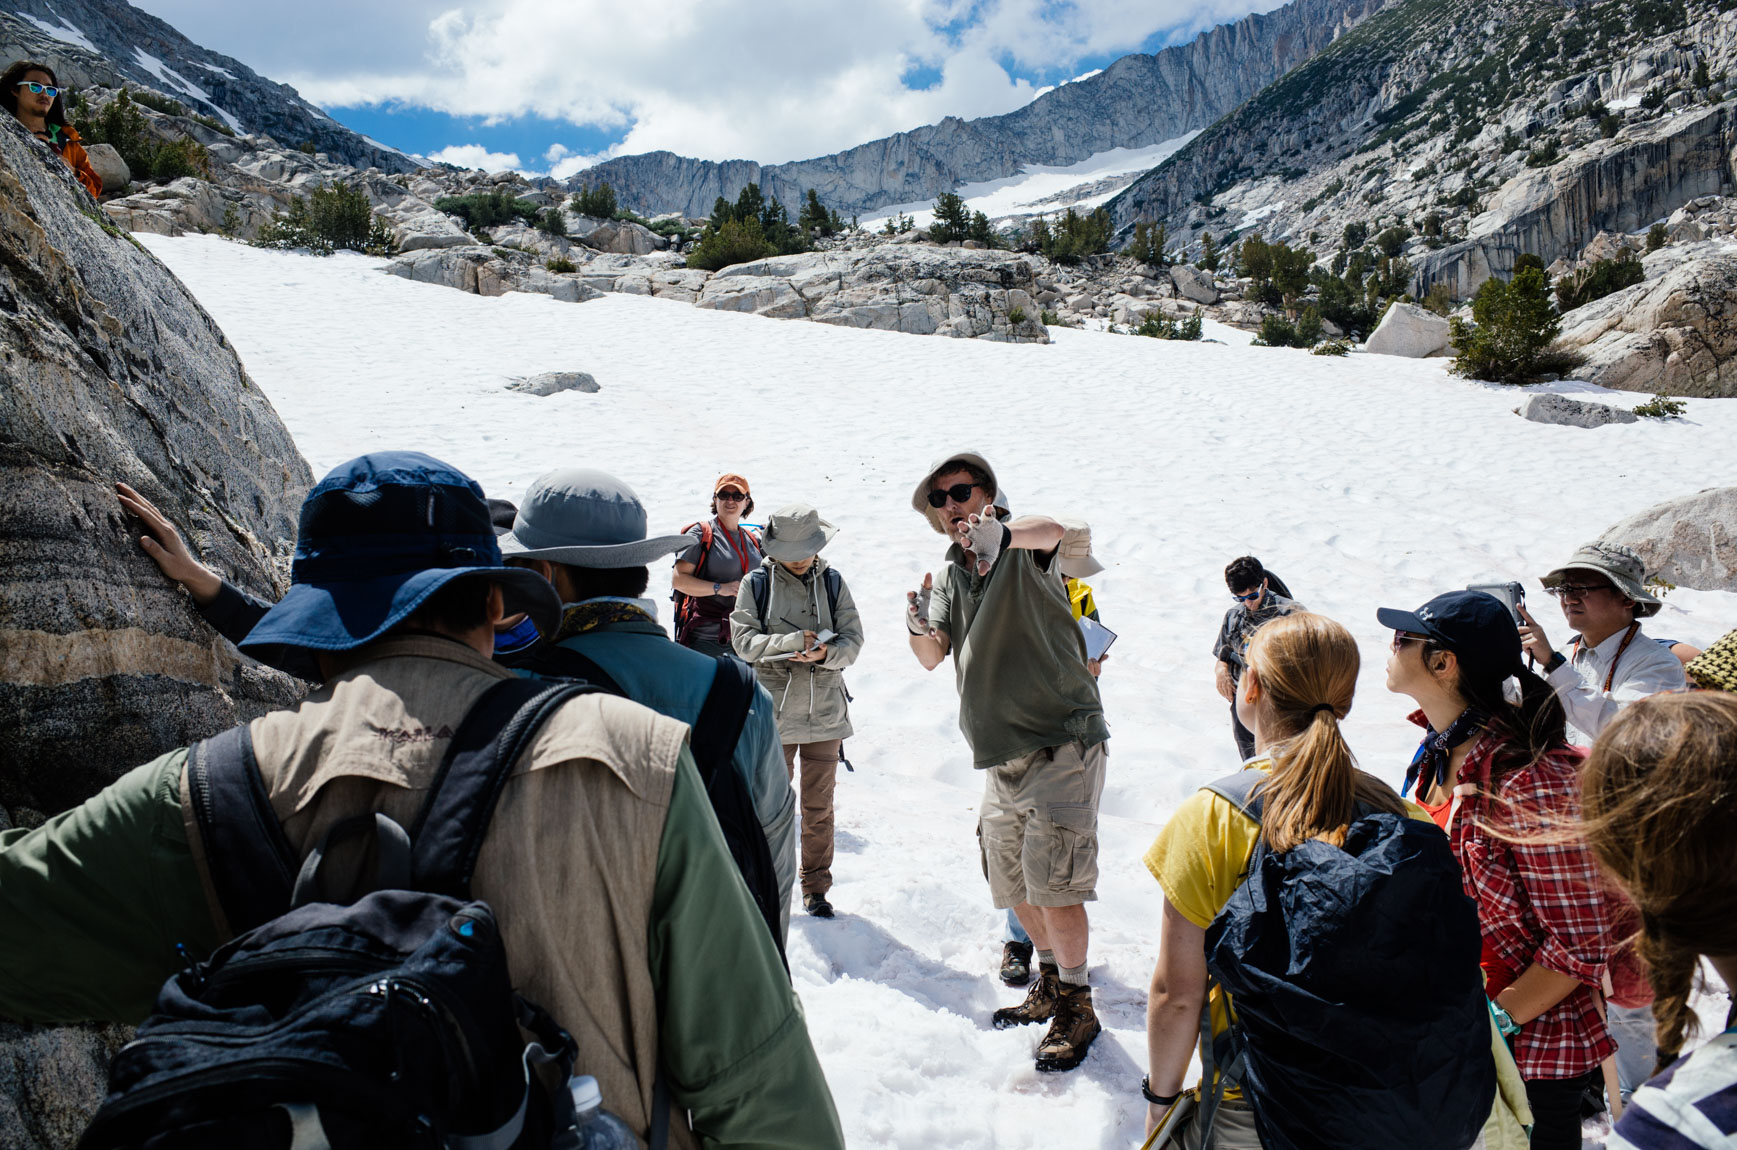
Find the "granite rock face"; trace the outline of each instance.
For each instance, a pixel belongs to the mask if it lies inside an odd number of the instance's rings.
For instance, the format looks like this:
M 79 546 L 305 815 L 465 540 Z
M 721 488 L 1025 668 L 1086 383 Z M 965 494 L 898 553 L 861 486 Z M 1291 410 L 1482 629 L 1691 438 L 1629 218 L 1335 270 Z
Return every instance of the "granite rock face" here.
M 1609 529 L 1600 540 L 1631 546 L 1645 562 L 1648 571 L 1673 584 L 1704 590 L 1737 591 L 1737 487 L 1722 487 L 1668 501 L 1626 519 Z
M 828 156 L 772 166 L 744 160 L 699 161 L 664 152 L 614 158 L 570 179 L 569 188 L 607 181 L 622 201 L 645 213 L 677 212 L 689 216 L 707 216 L 719 195 L 731 200 L 751 181 L 794 210 L 811 187 L 828 207 L 848 216 L 895 204 L 927 201 L 964 183 L 1009 177 L 1028 164 L 1066 165 L 1114 148 L 1144 148 L 1204 128 L 1310 57 L 1380 6 L 1379 0 L 1294 0 L 1282 8 L 1214 27 L 1191 42 L 1150 55 L 1126 55 L 1095 76 L 1058 87 L 1012 113 L 969 121 L 953 117 Z
M 1658 279 L 1637 284 L 1575 309 L 1566 314 L 1560 343 L 1587 356 L 1576 376 L 1609 388 L 1683 396 L 1737 398 L 1737 256 L 1718 254 L 1676 265 Z
M 137 763 L 296 697 L 293 681 L 243 659 L 202 623 L 181 591 L 166 582 L 142 552 L 112 493 L 114 479 L 135 485 L 177 523 L 206 560 L 257 594 L 275 595 L 283 587 L 279 563 L 292 547 L 299 501 L 313 478 L 271 406 L 246 375 L 220 330 L 172 275 L 118 231 L 93 218 L 70 173 L 7 116 L 0 121 L 0 377 L 0 469 L 5 512 L 0 521 L 0 739 L 11 765 L 0 773 L 0 808 L 50 813 L 72 806 Z
M 92 143 L 86 149 L 87 158 L 92 168 L 101 178 L 104 194 L 116 194 L 124 190 L 131 180 L 131 173 L 125 161 L 114 147 L 108 144 Z

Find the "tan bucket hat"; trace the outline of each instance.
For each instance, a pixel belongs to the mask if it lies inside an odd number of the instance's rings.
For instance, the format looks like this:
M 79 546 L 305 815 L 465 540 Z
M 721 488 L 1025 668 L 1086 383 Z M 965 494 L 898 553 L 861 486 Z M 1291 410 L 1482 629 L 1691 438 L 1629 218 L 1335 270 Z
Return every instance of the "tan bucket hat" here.
M 941 516 L 941 510 L 930 506 L 927 498 L 934 478 L 942 472 L 953 469 L 959 464 L 967 463 L 983 471 L 989 478 L 990 484 L 999 493 L 999 484 L 993 469 L 986 459 L 979 453 L 971 451 L 957 451 L 937 458 L 916 486 L 911 501 L 912 507 L 925 517 L 936 532 L 943 535 L 950 534 Z
M 817 510 L 809 504 L 795 503 L 780 509 L 769 516 L 763 530 L 763 552 L 770 558 L 787 562 L 798 562 L 816 555 L 836 535 L 838 528 L 821 518 Z
M 1092 552 L 1091 528 L 1086 522 L 1070 519 L 1060 519 L 1065 532 L 1057 550 L 1058 567 L 1066 578 L 1083 578 L 1105 571 L 1104 565 L 1096 559 Z
M 1581 546 L 1567 563 L 1542 577 L 1541 583 L 1547 590 L 1566 583 L 1569 572 L 1576 570 L 1592 570 L 1606 576 L 1622 595 L 1635 601 L 1634 615 L 1639 619 L 1656 615 L 1662 605 L 1661 601 L 1645 589 L 1645 564 L 1635 551 L 1621 544 L 1594 542 Z

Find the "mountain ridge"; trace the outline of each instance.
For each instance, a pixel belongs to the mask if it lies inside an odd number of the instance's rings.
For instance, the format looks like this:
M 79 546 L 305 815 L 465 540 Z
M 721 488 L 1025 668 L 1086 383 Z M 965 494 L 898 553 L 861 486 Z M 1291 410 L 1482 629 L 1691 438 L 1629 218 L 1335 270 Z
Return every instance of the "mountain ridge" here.
M 829 208 L 850 215 L 932 198 L 965 184 L 1013 176 L 1026 164 L 1066 165 L 1115 148 L 1136 148 L 1160 143 L 1211 124 L 1381 9 L 1385 0 L 1294 0 L 1281 8 L 1212 27 L 1193 40 L 1155 53 L 1125 55 L 1096 75 L 1059 86 L 1010 113 L 966 121 L 955 116 L 824 156 L 775 165 L 746 160 L 702 161 L 663 151 L 613 158 L 567 179 L 569 189 L 609 182 L 623 202 L 649 214 L 707 215 L 718 197 L 732 199 L 750 181 L 794 210 L 811 187 Z

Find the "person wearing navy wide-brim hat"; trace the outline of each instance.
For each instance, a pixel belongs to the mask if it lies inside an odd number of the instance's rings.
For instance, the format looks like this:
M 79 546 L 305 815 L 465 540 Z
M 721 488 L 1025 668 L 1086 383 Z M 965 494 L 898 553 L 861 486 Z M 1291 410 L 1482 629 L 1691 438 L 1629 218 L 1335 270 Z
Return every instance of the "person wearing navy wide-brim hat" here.
M 439 590 L 459 580 L 485 580 L 500 587 L 506 615 L 525 613 L 547 639 L 559 624 L 560 599 L 548 582 L 534 571 L 503 566 L 488 503 L 479 484 L 455 468 L 420 452 L 382 452 L 359 457 L 330 471 L 304 499 L 291 571 L 292 587 L 238 645 L 248 654 L 284 670 L 304 666 L 306 653 L 348 651 L 371 643 L 402 623 Z
M 561 608 L 554 588 L 534 569 L 503 567 L 482 489 L 459 470 L 421 453 L 376 453 L 339 466 L 310 492 L 302 511 L 290 593 L 265 613 L 242 646 L 281 665 L 318 659 L 322 682 L 293 708 L 266 713 L 196 753 L 181 747 L 129 772 L 79 808 L 0 841 L 0 893 L 8 928 L 0 934 L 0 1015 L 26 1021 L 143 1021 L 167 979 L 242 929 L 288 910 L 290 879 L 333 827 L 368 814 L 416 829 L 429 798 L 450 782 L 447 757 L 476 707 L 516 674 L 492 659 L 504 611 L 524 612 L 553 637 Z M 838 1117 L 775 941 L 734 867 L 694 762 L 687 725 L 617 695 L 585 692 L 545 706 L 535 736 L 522 742 L 464 867 L 471 897 L 489 905 L 510 958 L 514 986 L 574 1037 L 603 1099 L 642 1142 L 680 1149 L 785 1146 L 843 1150 Z M 367 892 L 366 871 L 315 866 L 316 897 L 346 900 Z M 729 1009 L 718 1007 L 718 955 L 728 955 Z M 249 878 L 280 873 L 285 890 Z M 246 858 L 257 849 L 273 856 L 274 867 Z

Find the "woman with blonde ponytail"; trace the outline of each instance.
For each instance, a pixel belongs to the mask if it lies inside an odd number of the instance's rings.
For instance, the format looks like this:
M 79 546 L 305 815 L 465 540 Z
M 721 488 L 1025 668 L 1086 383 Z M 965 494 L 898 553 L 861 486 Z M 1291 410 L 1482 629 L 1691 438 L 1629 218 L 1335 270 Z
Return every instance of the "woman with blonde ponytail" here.
M 1490 1026 L 1477 986 L 1477 924 L 1439 830 L 1381 781 L 1359 770 L 1339 724 L 1351 709 L 1360 663 L 1356 642 L 1343 626 L 1321 615 L 1301 612 L 1268 622 L 1253 638 L 1235 700 L 1239 720 L 1255 734 L 1257 753 L 1242 773 L 1197 791 L 1170 818 L 1143 860 L 1163 890 L 1160 946 L 1148 1003 L 1148 1131 L 1161 1124 L 1180 1100 L 1200 1108 L 1159 1146 L 1251 1150 L 1264 1146 L 1333 1145 L 1349 1150 L 1365 1147 L 1471 1145 L 1490 1110 L 1495 1085 Z M 1399 876 L 1410 888 L 1438 892 L 1420 929 L 1399 928 L 1433 951 L 1414 967 L 1401 942 L 1385 953 L 1376 977 L 1301 990 L 1331 1009 L 1310 1011 L 1355 1046 L 1343 1059 L 1331 1038 L 1290 1033 L 1262 1051 L 1274 1032 L 1255 1017 L 1262 1004 L 1240 990 L 1234 1009 L 1217 981 L 1235 972 L 1241 940 L 1232 930 L 1290 900 L 1291 881 L 1331 883 L 1364 861 L 1359 852 L 1404 839 L 1383 874 L 1404 872 L 1412 859 L 1426 853 L 1435 870 Z M 1356 909 L 1323 906 L 1301 929 L 1341 932 L 1311 935 L 1329 955 L 1313 959 L 1342 975 L 1348 953 L 1392 940 L 1363 935 Z M 1183 1080 L 1210 1001 L 1212 1046 L 1246 1050 L 1244 1070 L 1220 1100 L 1208 1075 L 1197 1090 L 1185 1092 Z M 1380 1052 L 1409 1046 L 1448 1061 L 1450 1070 L 1415 1076 L 1408 1054 L 1388 1059 Z M 1293 1104 L 1296 1090 L 1312 1070 L 1336 1081 L 1312 1092 L 1304 1115 Z M 1368 894 L 1370 909 L 1385 896 L 1378 877 L 1343 893 L 1348 904 Z M 1444 964 L 1452 973 L 1418 1002 L 1413 979 L 1430 979 Z M 1280 1047 L 1311 1051 L 1301 1072 L 1287 1067 Z M 1445 1092 L 1474 1112 L 1439 1114 Z M 1421 1131 L 1423 1137 L 1395 1137 L 1398 1131 Z M 1267 935 L 1285 934 L 1290 920 Z M 1398 919 L 1414 911 L 1402 902 Z
M 1728 988 L 1737 988 L 1737 697 L 1721 692 L 1656 695 L 1629 705 L 1603 730 L 1582 772 L 1586 836 L 1601 865 L 1624 888 L 1641 913 L 1640 952 L 1650 966 L 1660 1063 L 1671 1063 L 1636 1092 L 1607 1144 L 1610 1150 L 1679 1150 L 1737 1146 L 1737 1028 L 1728 1016 L 1726 1031 L 1673 1063 L 1697 1025 L 1690 1003 L 1700 956 L 1705 956 Z

